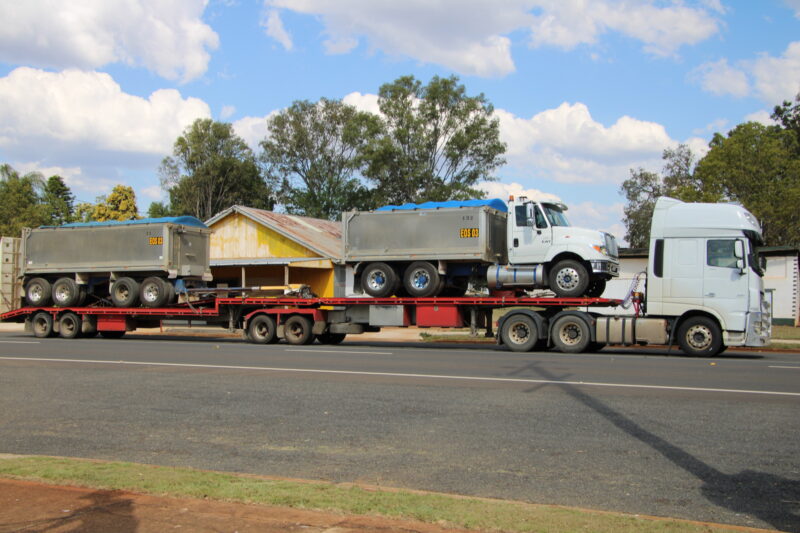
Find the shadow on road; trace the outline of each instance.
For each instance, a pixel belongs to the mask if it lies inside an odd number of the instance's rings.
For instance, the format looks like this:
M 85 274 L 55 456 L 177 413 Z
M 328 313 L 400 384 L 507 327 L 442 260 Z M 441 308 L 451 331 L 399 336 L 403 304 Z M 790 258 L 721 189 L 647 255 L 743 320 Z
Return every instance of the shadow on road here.
M 654 449 L 674 464 L 696 477 L 704 483 L 701 489 L 703 495 L 709 502 L 736 512 L 754 516 L 782 531 L 800 531 L 800 481 L 761 472 L 746 470 L 733 475 L 723 473 L 661 437 L 645 429 L 632 420 L 573 385 L 564 383 L 555 385 L 572 397 L 601 415 L 619 429 Z M 548 380 L 563 380 L 569 376 L 557 376 L 535 363 L 511 373 L 516 375 L 525 370 L 531 371 Z M 525 392 L 533 392 L 543 386 L 537 386 Z

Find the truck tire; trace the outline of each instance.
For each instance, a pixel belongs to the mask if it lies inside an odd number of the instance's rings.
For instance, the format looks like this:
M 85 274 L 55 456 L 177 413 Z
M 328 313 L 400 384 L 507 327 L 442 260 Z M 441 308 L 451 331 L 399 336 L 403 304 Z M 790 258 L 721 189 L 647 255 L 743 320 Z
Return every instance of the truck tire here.
M 303 345 L 310 344 L 314 341 L 313 328 L 313 323 L 309 318 L 303 315 L 293 315 L 284 323 L 284 338 L 289 344 L 296 345 Z
M 519 313 L 515 313 L 505 319 L 500 332 L 502 342 L 512 351 L 517 352 L 527 352 L 533 350 L 539 341 L 538 328 L 534 319 L 525 314 Z
M 61 277 L 52 285 L 52 296 L 53 302 L 56 307 L 69 307 L 77 305 L 80 299 L 81 292 L 80 288 L 73 278 Z
M 111 287 L 110 296 L 113 303 L 116 307 L 133 307 L 137 302 L 138 298 L 139 284 L 131 278 L 127 277 L 123 277 L 116 280 Z
M 253 343 L 264 344 L 272 344 L 278 341 L 276 333 L 276 323 L 273 317 L 265 314 L 254 316 L 248 323 L 248 334 L 249 338 Z
M 722 348 L 722 336 L 720 328 L 714 319 L 703 316 L 696 316 L 688 318 L 682 322 L 678 330 L 678 342 L 681 349 L 685 354 L 694 357 L 713 357 L 719 354 Z
M 563 260 L 556 263 L 554 267 L 550 269 L 548 279 L 549 283 L 549 287 L 557 296 L 567 298 L 575 298 L 582 297 L 586 292 L 589 286 L 589 274 L 585 266 L 580 262 L 576 260 Z
M 163 307 L 167 302 L 170 296 L 170 292 L 166 281 L 158 277 L 147 277 L 141 284 L 139 292 L 139 299 L 144 307 L 153 308 Z
M 601 278 L 596 278 L 591 280 L 589 286 L 586 291 L 585 296 L 593 298 L 598 298 L 602 295 L 606 288 L 607 283 L 605 279 Z
M 25 298 L 26 302 L 29 306 L 36 307 L 46 306 L 50 300 L 52 292 L 52 288 L 50 282 L 42 278 L 33 278 L 26 283 L 25 294 Z
M 419 261 L 411 264 L 405 271 L 403 278 L 403 284 L 405 289 L 411 297 L 430 297 L 438 295 L 441 291 L 443 284 L 437 269 L 434 265 L 426 261 Z
M 34 336 L 38 338 L 46 338 L 52 336 L 54 332 L 53 329 L 53 317 L 49 313 L 41 311 L 32 316 L 31 323 Z
M 395 290 L 397 279 L 397 275 L 394 269 L 386 263 L 380 262 L 369 264 L 362 273 L 361 280 L 362 288 L 367 295 L 378 298 L 391 296 Z
M 59 320 L 59 336 L 66 339 L 73 339 L 81 336 L 82 324 L 82 318 L 75 313 L 71 312 L 67 312 L 62 314 Z
M 326 332 L 317 336 L 317 340 L 322 344 L 329 345 L 337 345 L 341 343 L 346 337 L 346 333 L 334 333 Z
M 553 343 L 557 350 L 564 353 L 581 353 L 587 350 L 591 343 L 591 334 L 589 325 L 582 317 L 575 315 L 565 315 L 556 319 L 552 326 L 551 333 Z

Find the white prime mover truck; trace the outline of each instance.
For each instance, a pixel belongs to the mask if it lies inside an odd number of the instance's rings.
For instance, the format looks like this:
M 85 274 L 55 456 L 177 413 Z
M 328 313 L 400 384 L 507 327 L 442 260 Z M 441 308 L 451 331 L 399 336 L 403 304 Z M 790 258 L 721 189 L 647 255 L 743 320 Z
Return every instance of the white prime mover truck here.
M 763 283 L 764 267 L 755 248 L 762 243 L 761 227 L 755 217 L 741 206 L 729 204 L 687 203 L 663 197 L 658 200 L 652 217 L 648 265 L 643 294 L 630 290 L 637 312 L 634 316 L 600 315 L 591 311 L 567 310 L 553 316 L 529 310 L 512 311 L 501 318 L 499 324 L 500 340 L 513 350 L 522 351 L 550 344 L 565 352 L 581 352 L 612 344 L 678 344 L 684 353 L 695 356 L 715 356 L 729 346 L 761 347 L 768 344 L 771 332 L 771 320 Z

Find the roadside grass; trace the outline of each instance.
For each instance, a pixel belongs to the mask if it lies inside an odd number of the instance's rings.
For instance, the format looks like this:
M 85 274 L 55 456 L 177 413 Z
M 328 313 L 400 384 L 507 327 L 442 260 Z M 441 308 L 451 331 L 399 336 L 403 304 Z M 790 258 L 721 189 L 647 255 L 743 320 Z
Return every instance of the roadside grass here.
M 782 325 L 772 325 L 772 337 L 773 341 L 778 340 L 800 340 L 800 328 L 792 326 Z
M 521 532 L 557 532 L 590 531 L 598 533 L 624 532 L 665 533 L 742 531 L 740 528 L 683 521 L 506 501 L 471 498 L 440 494 L 326 483 L 267 479 L 254 476 L 127 463 L 63 458 L 23 456 L 0 456 L 0 477 L 112 490 L 116 489 L 167 496 L 202 498 L 255 504 L 280 506 L 361 515 L 378 515 L 390 518 L 413 519 L 440 525 L 487 531 Z

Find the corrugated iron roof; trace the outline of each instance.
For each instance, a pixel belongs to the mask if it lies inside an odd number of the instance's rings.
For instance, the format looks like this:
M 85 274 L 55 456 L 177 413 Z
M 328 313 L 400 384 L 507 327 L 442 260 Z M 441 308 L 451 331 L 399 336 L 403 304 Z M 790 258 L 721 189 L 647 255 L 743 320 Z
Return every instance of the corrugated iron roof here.
M 341 222 L 278 213 L 249 207 L 235 205 L 217 214 L 205 223 L 209 227 L 233 212 L 237 212 L 263 225 L 317 253 L 336 262 L 341 262 L 343 250 Z

